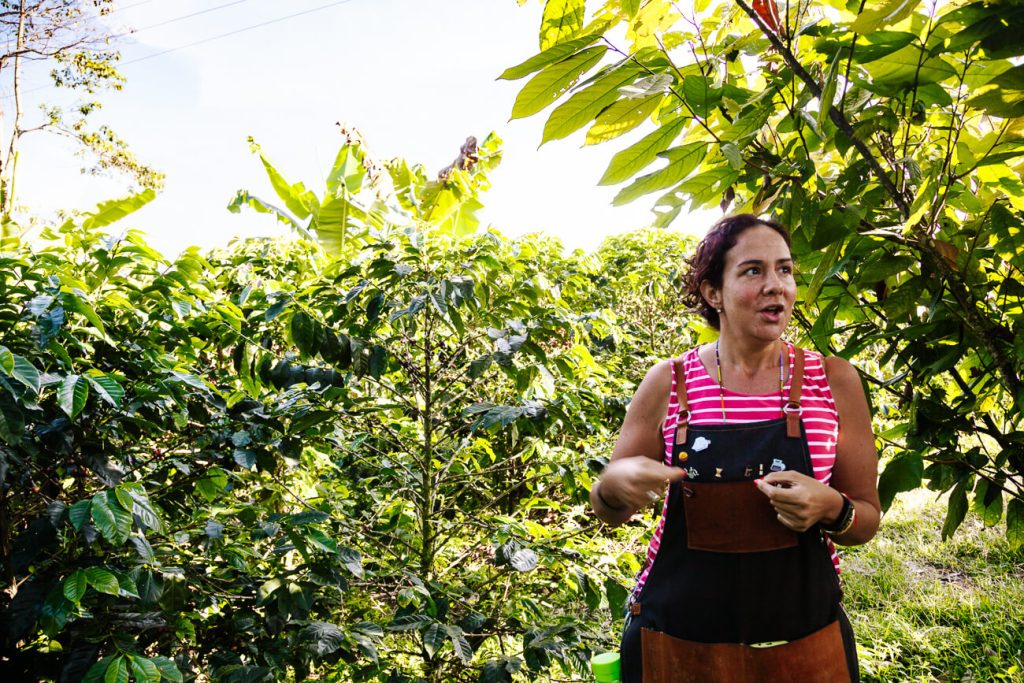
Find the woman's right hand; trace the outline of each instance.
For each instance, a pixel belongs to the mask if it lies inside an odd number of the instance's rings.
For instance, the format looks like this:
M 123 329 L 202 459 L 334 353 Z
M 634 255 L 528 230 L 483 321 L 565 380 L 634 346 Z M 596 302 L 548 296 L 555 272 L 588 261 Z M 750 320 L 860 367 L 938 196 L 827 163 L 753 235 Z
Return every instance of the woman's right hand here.
M 685 469 L 669 466 L 643 455 L 623 457 L 612 460 L 605 469 L 600 477 L 599 490 L 601 498 L 609 504 L 618 508 L 626 508 L 635 511 L 663 498 L 668 484 L 685 478 Z

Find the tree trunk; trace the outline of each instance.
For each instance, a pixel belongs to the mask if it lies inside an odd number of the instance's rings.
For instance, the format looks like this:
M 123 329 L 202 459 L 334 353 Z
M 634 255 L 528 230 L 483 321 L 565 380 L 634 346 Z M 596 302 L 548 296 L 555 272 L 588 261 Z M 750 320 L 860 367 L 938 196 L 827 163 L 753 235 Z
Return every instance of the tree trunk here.
M 0 162 L 0 216 L 7 217 L 11 214 L 14 204 L 14 196 L 15 174 L 19 142 L 22 134 L 21 125 L 23 111 L 21 99 L 20 81 L 22 61 L 22 52 L 25 42 L 26 7 L 23 0 L 18 6 L 18 26 L 15 49 L 13 59 L 13 75 L 12 86 L 14 105 L 14 114 L 10 132 L 6 154 Z

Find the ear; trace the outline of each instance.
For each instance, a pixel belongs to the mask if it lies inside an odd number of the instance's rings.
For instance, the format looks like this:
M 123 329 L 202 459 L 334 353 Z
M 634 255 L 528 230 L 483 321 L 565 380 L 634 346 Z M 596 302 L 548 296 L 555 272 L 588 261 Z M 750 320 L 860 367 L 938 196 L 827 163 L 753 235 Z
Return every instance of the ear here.
M 700 291 L 702 296 L 709 305 L 716 310 L 720 310 L 722 308 L 721 291 L 712 285 L 709 280 L 703 280 L 700 285 Z

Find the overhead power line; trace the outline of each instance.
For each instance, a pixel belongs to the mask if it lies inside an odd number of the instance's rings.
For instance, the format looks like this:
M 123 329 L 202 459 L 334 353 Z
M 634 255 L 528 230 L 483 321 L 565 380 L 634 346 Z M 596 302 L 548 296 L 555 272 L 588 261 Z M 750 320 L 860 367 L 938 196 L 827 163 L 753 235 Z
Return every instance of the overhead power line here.
M 282 22 L 298 17 L 352 2 L 354 0 L 337 0 L 329 3 L 259 23 L 206 38 L 183 45 L 170 48 L 145 56 L 119 63 L 119 67 L 130 65 L 196 46 L 209 43 L 262 27 Z M 234 1 L 186 15 L 176 17 L 129 32 L 115 36 L 115 38 L 127 37 L 140 32 L 177 22 L 186 19 L 249 1 L 250 0 L 234 0 Z M 22 90 L 22 94 L 26 94 L 56 87 L 52 84 L 47 84 Z M 154 0 L 144 0 L 140 2 L 120 8 L 126 9 L 151 2 Z M 3 95 L 0 99 L 11 99 L 14 95 Z
M 234 0 L 234 1 L 184 15 L 179 16 L 163 21 L 136 29 L 130 30 L 113 37 L 115 38 L 126 37 L 152 29 L 164 26 L 191 18 L 250 1 L 248 0 Z
M 158 52 L 121 63 L 119 66 L 125 66 L 148 60 L 174 52 L 223 39 L 235 35 L 266 26 L 278 23 L 340 5 L 349 3 L 354 0 L 336 0 L 336 1 L 274 19 L 238 29 Z
M 143 5 L 148 4 L 155 0 L 141 0 L 132 4 L 116 7 L 109 12 L 108 12 L 106 16 L 109 16 L 117 13 L 121 11 L 129 9 Z

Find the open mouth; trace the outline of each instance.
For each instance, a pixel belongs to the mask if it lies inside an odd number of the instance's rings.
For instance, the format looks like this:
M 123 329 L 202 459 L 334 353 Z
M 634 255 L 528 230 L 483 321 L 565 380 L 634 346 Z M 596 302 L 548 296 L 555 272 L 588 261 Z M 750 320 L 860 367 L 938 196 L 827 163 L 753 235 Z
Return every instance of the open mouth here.
M 773 305 L 767 306 L 761 309 L 761 312 L 774 316 L 779 315 L 784 311 L 784 306 L 780 304 Z

